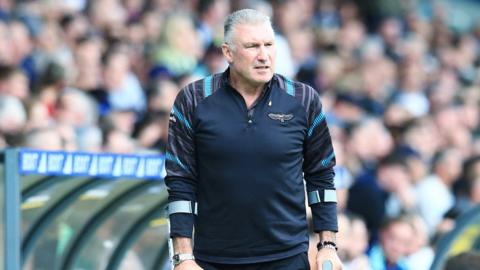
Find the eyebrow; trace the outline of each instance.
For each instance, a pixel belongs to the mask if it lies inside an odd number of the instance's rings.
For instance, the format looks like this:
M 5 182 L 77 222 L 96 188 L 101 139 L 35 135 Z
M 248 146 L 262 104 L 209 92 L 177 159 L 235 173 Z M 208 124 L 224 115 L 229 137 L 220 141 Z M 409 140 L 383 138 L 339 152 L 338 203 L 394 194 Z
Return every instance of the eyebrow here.
M 257 46 L 263 44 L 274 44 L 274 41 L 259 41 L 255 42 L 248 42 L 241 44 L 246 47 L 253 46 Z
M 260 42 L 247 42 L 243 44 L 245 47 L 256 46 L 260 44 Z

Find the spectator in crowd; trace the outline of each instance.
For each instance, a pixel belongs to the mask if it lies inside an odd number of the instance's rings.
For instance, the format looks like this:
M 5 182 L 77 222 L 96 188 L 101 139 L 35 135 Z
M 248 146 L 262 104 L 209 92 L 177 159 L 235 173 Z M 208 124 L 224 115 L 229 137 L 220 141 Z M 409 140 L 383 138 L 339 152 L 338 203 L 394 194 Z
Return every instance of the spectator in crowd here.
M 133 110 L 139 117 L 145 112 L 146 107 L 145 93 L 137 76 L 131 71 L 131 64 L 128 55 L 130 49 L 122 44 L 118 44 L 106 51 L 106 52 L 103 56 L 103 86 L 99 93 L 99 100 L 106 110 L 101 113 L 103 114 L 107 113 L 111 110 Z
M 417 202 L 412 183 L 412 178 L 407 167 L 405 158 L 402 154 L 393 153 L 385 158 L 378 166 L 377 175 L 378 182 L 382 189 L 388 193 L 385 203 L 385 214 L 390 217 L 397 216 L 401 214 L 413 212 Z
M 350 222 L 350 228 L 349 233 L 346 237 L 347 247 L 347 257 L 344 263 L 344 268 L 347 270 L 364 270 L 371 269 L 370 263 L 367 255 L 368 243 L 369 237 L 367 228 L 365 223 L 363 219 L 357 216 L 353 215 L 349 216 Z
M 98 125 L 98 113 L 95 101 L 83 91 L 73 88 L 67 88 L 63 90 L 58 99 L 55 116 L 59 132 L 65 137 L 75 142 L 75 146 L 84 146 L 84 144 L 78 142 L 85 142 L 90 135 L 92 130 L 97 129 L 96 125 Z M 90 146 L 85 145 L 85 148 L 89 150 Z M 83 148 L 75 150 L 84 150 Z M 96 148 L 94 145 L 92 148 Z
M 44 23 L 36 40 L 38 45 L 34 55 L 35 66 L 40 70 L 49 70 L 49 64 L 53 62 L 60 66 L 63 71 L 65 79 L 71 82 L 74 76 L 74 69 L 73 52 L 71 47 L 67 46 L 66 41 L 62 36 L 62 32 L 59 24 L 54 21 Z M 35 83 L 40 83 L 44 76 L 43 74 L 39 74 L 39 77 Z
M 27 148 L 44 150 L 53 151 L 60 151 L 65 149 L 63 140 L 58 131 L 53 128 L 44 128 L 42 129 L 34 129 L 25 135 L 24 140 L 23 146 Z M 75 148 L 72 149 L 75 150 Z
M 434 240 L 451 230 L 455 225 L 455 220 L 461 215 L 480 203 L 480 156 L 477 155 L 470 158 L 465 161 L 462 167 L 462 174 L 454 186 L 455 196 L 455 205 L 447 211 L 442 217 L 441 221 L 437 227 L 436 234 Z
M 103 141 L 103 146 L 102 150 L 106 152 L 124 154 L 133 153 L 136 148 L 136 142 L 126 133 L 118 129 L 108 129 L 103 131 L 104 138 Z
M 12 53 L 11 55 L 12 46 L 10 40 L 10 33 L 9 24 L 4 21 L 0 20 L 0 36 L 2 37 L 0 40 L 0 60 L 3 65 L 7 65 L 12 64 Z
M 18 98 L 14 96 L 0 94 L 0 144 L 4 147 L 15 143 L 15 139 L 16 135 L 21 134 L 25 125 L 27 121 L 27 114 L 25 109 L 21 102 Z
M 55 62 L 49 62 L 45 68 L 42 74 L 41 79 L 34 92 L 35 97 L 34 100 L 38 101 L 38 106 L 43 106 L 47 112 L 49 117 L 55 117 L 56 113 L 56 108 L 59 97 L 62 92 L 67 84 L 66 79 L 65 73 L 63 67 Z
M 453 185 L 460 175 L 461 169 L 461 156 L 458 150 L 454 149 L 446 149 L 435 156 L 432 166 L 433 168 L 433 174 L 422 180 L 418 183 L 416 188 L 419 212 L 425 221 L 427 225 L 430 236 L 436 231 L 436 227 L 440 222 L 447 211 L 454 206 L 455 200 L 453 192 Z
M 162 41 L 161 45 L 157 49 L 155 56 L 156 63 L 157 68 L 162 68 L 166 70 L 167 74 L 175 78 L 186 75 L 194 71 L 203 52 L 203 48 L 194 27 L 192 19 L 185 14 L 179 13 L 181 14 L 172 14 L 167 17 L 165 23 L 163 30 Z
M 464 174 L 464 178 L 466 193 L 468 200 L 467 205 L 464 206 L 464 211 L 470 209 L 471 207 L 480 203 L 480 154 L 479 156 L 475 156 L 465 162 L 464 168 L 463 170 Z
M 369 259 L 372 270 L 407 270 L 409 269 L 406 263 L 406 257 L 408 254 L 408 250 L 414 235 L 413 227 L 409 221 L 405 216 L 396 216 L 398 217 L 387 218 L 382 224 L 380 231 L 379 244 L 373 246 L 369 253 Z
M 102 65 L 101 61 L 102 51 L 102 41 L 99 37 L 87 35 L 78 37 L 75 41 L 75 46 L 73 46 L 75 63 L 75 76 L 72 85 L 87 92 L 92 92 L 100 88 L 102 76 Z
M 198 3 L 198 14 L 197 31 L 202 45 L 204 49 L 208 48 L 212 43 L 217 44 L 221 43 L 222 35 L 223 20 L 230 10 L 230 1 L 224 0 L 199 0 Z
M 354 127 L 348 143 L 349 148 L 349 152 L 345 155 L 348 168 L 352 169 L 352 174 L 356 175 L 356 180 L 351 187 L 349 191 L 349 198 L 347 204 L 347 209 L 353 213 L 362 217 L 365 221 L 369 230 L 371 241 L 376 241 L 380 224 L 386 213 L 386 202 L 389 194 L 393 189 L 387 190 L 389 181 L 396 181 L 396 179 L 386 179 L 386 185 L 382 185 L 378 179 L 382 168 L 394 163 L 388 156 L 393 146 L 393 141 L 389 133 L 380 121 L 374 119 L 370 119 L 358 124 Z M 363 207 L 365 201 L 369 201 L 369 208 Z M 403 182 L 403 179 L 398 180 Z
M 179 90 L 179 87 L 174 81 L 166 79 L 158 79 L 153 82 L 151 87 L 148 93 L 148 110 L 155 112 L 169 112 L 173 106 L 175 99 Z
M 4 66 L 0 66 L 0 94 L 16 97 L 23 101 L 27 100 L 30 96 L 30 92 L 28 82 L 28 78 L 21 69 L 14 67 L 16 66 L 6 65 Z
M 334 169 L 335 173 L 334 180 L 337 196 L 337 208 L 339 212 L 345 212 L 347 206 L 349 189 L 353 183 L 353 178 L 349 170 L 344 163 L 345 159 L 345 153 L 344 146 L 338 140 L 334 134 L 333 137 L 332 143 L 335 150 L 337 163 Z
M 39 100 L 32 100 L 26 104 L 26 108 L 27 116 L 28 120 L 24 127 L 26 132 L 31 130 L 51 127 L 57 125 L 53 117 L 50 113 L 47 107 Z
M 413 236 L 410 244 L 408 245 L 409 249 L 408 254 L 406 258 L 407 269 L 429 270 L 434 258 L 434 253 L 433 248 L 429 246 L 429 237 L 427 227 L 425 222 L 422 217 L 416 214 L 411 214 L 406 217 L 411 223 L 413 230 Z
M 10 22 L 10 38 L 12 43 L 11 46 L 12 64 L 20 68 L 24 72 L 28 79 L 29 85 L 32 88 L 35 84 L 37 79 L 38 73 L 35 66 L 33 54 L 34 49 L 34 45 L 32 35 L 26 24 L 19 20 L 14 21 Z

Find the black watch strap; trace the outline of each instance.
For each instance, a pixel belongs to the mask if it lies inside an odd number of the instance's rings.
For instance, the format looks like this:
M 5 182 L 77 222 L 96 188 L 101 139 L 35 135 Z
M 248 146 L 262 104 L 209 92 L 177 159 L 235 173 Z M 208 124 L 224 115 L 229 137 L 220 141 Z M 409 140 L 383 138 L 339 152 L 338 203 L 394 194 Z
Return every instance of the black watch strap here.
M 337 251 L 338 249 L 338 248 L 335 242 L 331 241 L 322 241 L 324 242 L 319 242 L 317 245 L 317 250 L 319 250 L 323 248 L 329 248 L 333 249 Z

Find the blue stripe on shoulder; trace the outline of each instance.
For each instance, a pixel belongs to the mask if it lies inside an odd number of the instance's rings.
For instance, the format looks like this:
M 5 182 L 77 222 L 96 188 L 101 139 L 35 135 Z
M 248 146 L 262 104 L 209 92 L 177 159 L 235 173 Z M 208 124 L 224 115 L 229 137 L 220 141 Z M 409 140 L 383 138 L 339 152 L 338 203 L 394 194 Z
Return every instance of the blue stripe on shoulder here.
M 321 159 L 321 164 L 323 167 L 327 167 L 327 166 L 333 158 L 335 155 L 333 151 L 332 152 L 329 156 L 322 160 Z
M 183 116 L 183 114 L 179 112 L 177 108 L 174 105 L 172 109 L 172 110 L 174 114 L 181 122 L 185 124 L 188 129 L 192 130 L 192 128 L 190 124 L 187 119 Z
M 165 157 L 165 159 L 171 161 L 175 163 L 184 169 L 186 169 L 184 165 L 178 158 L 178 157 L 175 156 L 169 152 L 166 152 Z
M 287 93 L 292 96 L 295 96 L 294 90 L 294 86 L 293 81 L 287 78 L 286 77 L 286 81 Z
M 212 93 L 212 76 L 209 76 L 204 79 L 204 88 L 205 98 L 211 95 Z
M 323 112 L 319 112 L 321 113 L 315 118 L 311 127 L 309 128 L 308 133 L 308 137 L 309 137 L 313 134 L 313 130 L 316 128 L 325 117 L 324 113 Z

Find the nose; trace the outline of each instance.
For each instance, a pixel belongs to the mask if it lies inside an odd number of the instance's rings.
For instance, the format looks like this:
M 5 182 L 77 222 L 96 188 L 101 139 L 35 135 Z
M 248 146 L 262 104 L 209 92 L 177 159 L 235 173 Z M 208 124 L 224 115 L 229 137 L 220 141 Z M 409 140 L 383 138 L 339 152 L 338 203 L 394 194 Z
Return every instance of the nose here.
M 268 51 L 267 47 L 262 45 L 263 46 L 260 46 L 257 58 L 258 58 L 259 61 L 264 61 L 268 60 Z

